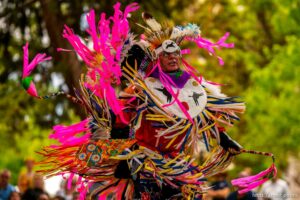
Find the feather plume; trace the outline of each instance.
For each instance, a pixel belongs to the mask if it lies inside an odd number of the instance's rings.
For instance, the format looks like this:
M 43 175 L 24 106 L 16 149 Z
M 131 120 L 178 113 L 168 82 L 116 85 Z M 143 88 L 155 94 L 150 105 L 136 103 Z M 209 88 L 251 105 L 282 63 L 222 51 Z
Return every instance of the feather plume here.
M 162 26 L 161 25 L 161 24 L 156 21 L 151 14 L 147 13 L 144 12 L 142 15 L 143 18 L 146 23 L 154 32 L 161 31 Z

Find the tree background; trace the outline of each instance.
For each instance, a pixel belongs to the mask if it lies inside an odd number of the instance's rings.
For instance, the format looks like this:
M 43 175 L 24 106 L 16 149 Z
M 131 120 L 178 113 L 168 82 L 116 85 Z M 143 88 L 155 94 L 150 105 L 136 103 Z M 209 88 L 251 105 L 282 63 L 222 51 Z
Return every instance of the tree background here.
M 130 17 L 130 23 L 141 22 L 140 14 L 144 11 L 150 12 L 160 21 L 166 21 L 171 24 L 184 24 L 191 22 L 200 25 L 203 36 L 215 41 L 227 32 L 232 33 L 228 40 L 235 43 L 235 48 L 216 52 L 225 60 L 225 66 L 219 66 L 217 60 L 202 50 L 198 50 L 193 46 L 189 46 L 194 53 L 188 59 L 207 79 L 224 84 L 223 91 L 227 94 L 233 96 L 239 96 L 246 102 L 247 110 L 236 127 L 228 129 L 229 134 L 246 148 L 275 153 L 277 160 L 276 164 L 282 172 L 286 172 L 289 156 L 299 159 L 300 127 L 300 103 L 299 99 L 300 67 L 300 1 L 296 0 L 193 0 L 185 1 L 181 0 L 159 1 L 150 0 L 146 1 L 136 1 L 142 7 Z M 90 8 L 94 8 L 98 14 L 104 11 L 109 15 L 113 13 L 112 7 L 116 1 L 102 1 L 84 0 L 80 1 L 62 0 L 0 0 L 0 151 L 2 155 L 0 159 L 0 168 L 8 168 L 12 170 L 14 183 L 26 157 L 39 157 L 34 152 L 51 143 L 48 137 L 54 124 L 72 124 L 84 116 L 84 112 L 65 99 L 60 97 L 49 100 L 37 100 L 29 97 L 20 85 L 22 65 L 22 47 L 28 40 L 31 57 L 38 52 L 45 52 L 53 57 L 53 61 L 40 65 L 35 71 L 34 79 L 40 94 L 45 94 L 62 89 L 73 93 L 73 87 L 78 87 L 78 78 L 84 66 L 77 58 L 75 54 L 69 53 L 57 53 L 56 47 L 69 48 L 67 42 L 61 36 L 64 23 L 71 27 L 83 37 L 87 35 L 80 27 L 80 16 Z M 271 162 L 268 158 L 244 155 L 236 158 L 233 176 L 244 167 L 249 166 L 256 172 L 269 166 Z M 122 1 L 123 7 L 133 1 Z M 135 25 L 134 31 L 141 32 Z

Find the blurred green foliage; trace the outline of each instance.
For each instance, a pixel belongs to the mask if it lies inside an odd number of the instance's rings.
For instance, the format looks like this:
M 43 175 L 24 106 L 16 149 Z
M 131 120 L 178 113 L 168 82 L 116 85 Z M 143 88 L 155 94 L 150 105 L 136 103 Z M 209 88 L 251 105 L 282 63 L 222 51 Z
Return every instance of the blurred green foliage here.
M 229 41 L 235 43 L 235 48 L 216 52 L 225 60 L 225 65 L 220 67 L 217 60 L 203 51 L 191 46 L 193 54 L 186 57 L 207 79 L 224 84 L 223 91 L 232 96 L 241 96 L 247 105 L 247 110 L 240 123 L 235 127 L 228 130 L 229 134 L 246 148 L 275 153 L 277 160 L 277 164 L 283 171 L 286 167 L 288 155 L 299 156 L 300 130 L 299 104 L 300 62 L 299 58 L 300 52 L 300 2 L 296 0 L 263 0 L 259 1 L 251 0 L 195 0 L 185 1 L 181 0 L 159 1 L 138 1 L 142 8 L 130 18 L 131 23 L 141 22 L 140 14 L 143 10 L 150 12 L 160 21 L 165 21 L 171 24 L 185 24 L 189 22 L 200 24 L 203 36 L 215 41 L 227 32 L 231 33 Z M 54 50 L 58 47 L 69 48 L 61 36 L 64 22 L 85 37 L 85 32 L 80 31 L 80 17 L 85 8 L 94 7 L 97 13 L 104 11 L 111 15 L 114 1 L 25 0 L 9 2 L 8 0 L 1 0 L 0 19 L 0 92 L 0 150 L 2 154 L 0 161 L 0 168 L 8 168 L 12 170 L 14 175 L 14 183 L 25 158 L 29 156 L 38 158 L 34 152 L 51 143 L 47 138 L 53 125 L 59 123 L 72 124 L 85 114 L 72 104 L 62 98 L 44 101 L 36 100 L 30 97 L 21 89 L 20 84 L 22 60 L 22 47 L 26 41 L 30 41 L 30 50 L 31 56 L 38 52 L 45 52 L 54 56 L 53 62 L 40 66 L 35 72 L 42 75 L 35 78 L 39 92 L 43 94 L 63 88 L 72 91 L 72 86 L 76 85 L 82 64 L 69 55 L 59 54 Z M 248 166 L 252 167 L 256 172 L 270 165 L 271 160 L 262 157 L 243 155 L 236 159 L 236 171 Z M 54 73 L 62 76 L 66 84 L 55 85 Z M 134 27 L 134 31 L 141 32 L 140 28 Z M 123 5 L 132 1 L 122 1 Z

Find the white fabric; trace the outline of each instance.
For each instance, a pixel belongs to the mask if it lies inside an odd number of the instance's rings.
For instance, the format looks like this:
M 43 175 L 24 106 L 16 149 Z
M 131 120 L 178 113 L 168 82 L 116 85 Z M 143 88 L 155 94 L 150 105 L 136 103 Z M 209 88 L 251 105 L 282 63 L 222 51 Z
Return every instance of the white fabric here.
M 178 98 L 181 103 L 187 107 L 187 111 L 192 118 L 198 116 L 204 109 L 207 103 L 207 96 L 206 92 L 202 86 L 197 81 L 192 78 L 190 78 L 186 83 L 183 88 L 178 90 L 178 88 L 172 87 L 174 93 L 179 92 Z M 159 106 L 162 106 L 170 103 L 174 101 L 173 97 L 169 98 L 161 91 L 164 87 L 159 80 L 152 77 L 145 78 L 146 85 L 152 93 L 155 99 Z M 176 102 L 165 108 L 167 111 L 181 118 L 187 119 L 187 117 L 182 111 Z

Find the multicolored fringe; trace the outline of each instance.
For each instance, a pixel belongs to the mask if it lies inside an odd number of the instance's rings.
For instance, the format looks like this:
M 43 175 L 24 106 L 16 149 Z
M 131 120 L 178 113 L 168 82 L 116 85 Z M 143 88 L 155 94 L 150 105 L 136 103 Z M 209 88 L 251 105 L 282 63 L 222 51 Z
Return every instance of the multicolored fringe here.
M 53 145 L 49 147 L 45 147 L 40 153 L 45 159 L 38 163 L 41 167 L 40 172 L 48 177 L 58 175 L 62 175 L 66 173 L 77 174 L 82 178 L 77 183 L 77 184 L 81 193 L 85 193 L 89 192 L 91 186 L 95 183 L 102 182 L 106 187 L 109 182 L 112 185 L 110 190 L 106 190 L 99 196 L 108 196 L 109 191 L 113 191 L 115 187 L 126 189 L 127 196 L 131 196 L 133 189 L 131 182 L 126 183 L 122 180 L 117 179 L 113 176 L 117 166 L 120 161 L 115 157 L 119 154 L 123 154 L 124 150 L 130 148 L 137 141 L 133 139 L 121 140 L 123 139 L 116 139 L 112 140 L 102 140 L 91 142 L 93 141 L 85 141 L 81 140 L 84 144 L 77 143 L 77 142 L 59 145 Z M 67 134 L 65 135 L 74 134 L 69 132 L 62 127 L 63 131 Z M 71 126 L 76 129 L 76 126 L 80 126 L 80 124 Z M 85 194 L 84 196 L 80 199 L 85 199 Z M 123 194 L 120 191 L 118 195 Z M 85 181 L 81 181 L 83 177 Z M 55 137 L 58 137 L 57 133 Z M 113 183 L 110 181 L 116 181 Z
M 197 163 L 196 159 L 189 155 L 181 153 L 173 155 L 165 154 L 167 155 L 161 155 L 160 153 L 156 152 L 144 147 L 140 146 L 138 150 L 132 151 L 130 149 L 126 149 L 123 155 L 118 155 L 114 158 L 118 159 L 122 159 L 129 160 L 129 164 L 131 168 L 136 169 L 133 173 L 134 174 L 139 172 L 142 175 L 147 178 L 151 178 L 157 181 L 158 185 L 165 183 L 175 188 L 178 188 L 186 184 L 190 184 L 198 186 L 198 190 L 200 187 L 202 192 L 206 190 L 205 187 L 201 187 L 205 182 L 207 177 L 215 174 L 219 172 L 224 170 L 230 163 L 234 157 L 230 153 L 225 151 L 219 147 L 215 147 L 210 155 L 202 165 Z
M 138 97 L 140 104 L 139 108 L 140 112 L 137 112 L 136 121 L 134 121 L 133 126 L 137 129 L 139 129 L 143 113 L 145 114 L 146 120 L 150 122 L 154 122 L 166 128 L 157 132 L 157 145 L 160 137 L 171 140 L 166 147 L 171 146 L 176 139 L 181 135 L 185 135 L 180 142 L 176 145 L 176 149 L 185 149 L 185 144 L 189 144 L 190 148 L 188 149 L 197 149 L 198 141 L 204 139 L 206 147 L 209 151 L 210 141 L 208 138 L 216 138 L 219 143 L 219 132 L 218 127 L 227 126 L 232 126 L 234 121 L 239 120 L 239 118 L 236 113 L 243 113 L 245 109 L 245 106 L 243 102 L 236 101 L 235 98 L 225 96 L 216 89 L 213 92 L 212 87 L 216 88 L 218 86 L 211 85 L 204 80 L 202 83 L 207 93 L 207 104 L 205 109 L 194 119 L 187 120 L 171 115 L 165 110 L 159 99 L 148 89 L 143 80 L 143 78 L 135 68 L 126 63 L 126 66 L 123 66 L 123 69 L 126 73 L 125 77 L 135 86 L 135 94 L 124 93 L 120 96 L 124 95 L 128 98 Z M 148 109 L 151 113 L 145 113 L 142 108 Z M 151 107 L 143 107 L 143 105 L 151 105 Z
M 115 178 L 108 180 L 95 183 L 90 189 L 87 200 L 94 199 L 102 200 L 115 199 L 133 199 L 134 193 L 134 185 L 132 180 L 130 179 L 120 179 Z
M 156 122 L 168 128 L 162 130 L 157 133 L 158 138 L 163 137 L 171 140 L 167 146 L 171 146 L 175 140 L 179 135 L 184 134 L 185 136 L 179 143 L 175 144 L 180 153 L 176 155 L 164 155 L 141 146 L 136 150 L 133 151 L 129 148 L 138 141 L 133 139 L 123 140 L 108 140 L 102 139 L 97 142 L 88 141 L 91 135 L 90 123 L 96 118 L 103 119 L 101 113 L 107 113 L 107 103 L 101 100 L 87 89 L 82 89 L 82 92 L 77 97 L 87 109 L 93 119 L 87 119 L 77 124 L 66 127 L 61 125 L 54 127 L 55 132 L 51 137 L 59 140 L 62 145 L 54 145 L 45 149 L 41 153 L 47 158 L 40 163 L 49 167 L 41 171 L 47 174 L 54 175 L 69 172 L 79 174 L 87 180 L 83 185 L 87 186 L 88 183 L 102 181 L 103 187 L 116 183 L 123 183 L 123 180 L 114 179 L 114 172 L 120 160 L 127 160 L 132 171 L 132 175 L 138 173 L 145 178 L 155 179 L 158 185 L 167 184 L 175 188 L 188 187 L 190 188 L 183 191 L 190 191 L 186 195 L 191 197 L 204 192 L 207 188 L 204 186 L 205 178 L 213 175 L 223 170 L 229 165 L 233 158 L 232 154 L 226 151 L 217 144 L 219 136 L 217 125 L 218 123 L 229 124 L 238 119 L 234 112 L 243 112 L 244 104 L 236 102 L 231 98 L 223 97 L 213 94 L 210 90 L 206 88 L 208 95 L 208 102 L 207 107 L 191 124 L 188 120 L 169 115 L 159 103 L 147 88 L 142 79 L 137 79 L 139 73 L 127 65 L 126 71 L 130 82 L 134 83 L 136 88 L 134 94 L 127 93 L 125 96 L 130 99 L 135 97 L 135 101 L 139 99 L 140 104 L 133 106 L 138 110 L 136 120 L 132 121 L 135 128 L 138 128 L 141 124 L 141 119 L 144 115 L 148 121 Z M 196 154 L 195 150 L 199 144 L 194 141 L 204 141 L 207 150 L 209 151 L 202 165 L 196 162 Z M 100 190 L 101 186 L 97 193 L 107 197 L 110 193 L 109 190 Z M 143 112 L 146 108 L 152 111 L 153 114 Z M 78 134 L 86 133 L 81 138 L 77 139 Z M 135 75 L 135 79 L 129 77 Z M 151 104 L 151 108 L 146 106 Z M 177 134 L 169 134 L 175 132 Z

